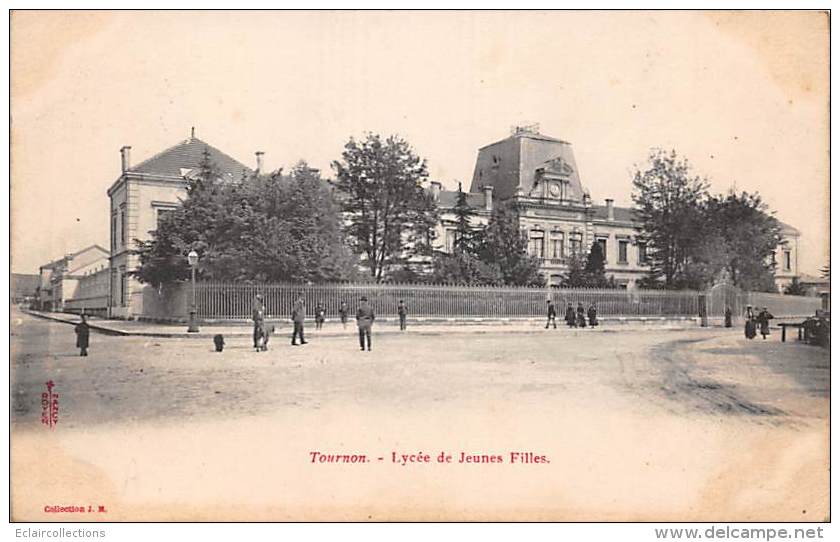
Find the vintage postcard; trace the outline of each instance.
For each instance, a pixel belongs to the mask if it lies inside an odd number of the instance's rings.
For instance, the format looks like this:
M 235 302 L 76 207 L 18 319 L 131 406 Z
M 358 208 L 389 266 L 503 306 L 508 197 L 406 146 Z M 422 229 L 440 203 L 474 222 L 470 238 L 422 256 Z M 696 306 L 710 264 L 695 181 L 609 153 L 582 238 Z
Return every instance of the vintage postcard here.
M 14 11 L 10 11 L 11 133 L 10 516 L 15 522 L 277 521 L 829 522 L 830 272 L 829 249 L 829 12 L 804 11 Z

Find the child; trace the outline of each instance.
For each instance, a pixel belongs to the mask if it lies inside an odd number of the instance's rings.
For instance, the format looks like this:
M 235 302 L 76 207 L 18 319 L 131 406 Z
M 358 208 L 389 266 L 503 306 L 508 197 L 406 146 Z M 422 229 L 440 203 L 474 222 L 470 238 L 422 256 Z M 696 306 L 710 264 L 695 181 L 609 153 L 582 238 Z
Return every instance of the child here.
M 587 312 L 590 327 L 595 327 L 598 325 L 597 320 L 597 309 L 593 301 L 590 305 Z
M 321 304 L 322 303 L 317 303 L 315 309 L 315 314 L 316 330 L 322 329 L 325 318 L 325 310 Z
M 224 341 L 223 335 L 219 334 L 216 334 L 213 338 L 214 343 L 216 352 L 222 352 L 224 347 L 225 342 Z
M 86 316 L 82 313 L 81 318 L 81 322 L 75 326 L 75 332 L 77 336 L 76 346 L 80 349 L 80 357 L 88 357 L 89 337 L 90 329 L 86 320 Z
M 340 305 L 339 311 L 340 320 L 342 324 L 345 330 L 347 326 L 348 312 L 348 307 L 346 302 L 342 301 Z
M 552 324 L 555 330 L 557 328 L 556 323 L 556 311 L 553 303 L 551 300 L 547 300 L 547 321 L 544 329 L 549 329 L 549 325 Z

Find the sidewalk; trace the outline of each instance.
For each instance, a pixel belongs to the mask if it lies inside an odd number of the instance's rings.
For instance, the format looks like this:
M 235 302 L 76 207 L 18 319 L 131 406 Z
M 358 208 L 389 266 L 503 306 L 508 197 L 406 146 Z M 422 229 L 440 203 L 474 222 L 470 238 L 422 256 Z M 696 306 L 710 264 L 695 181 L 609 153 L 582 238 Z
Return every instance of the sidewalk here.
M 186 324 L 160 324 L 138 321 L 112 320 L 88 316 L 88 323 L 93 331 L 105 334 L 125 336 L 140 336 L 164 338 L 193 338 L 208 339 L 219 333 L 227 337 L 251 337 L 252 325 L 248 322 L 202 323 L 198 333 L 188 333 Z M 474 317 L 448 318 L 408 318 L 408 331 L 435 334 L 446 332 L 473 333 L 491 333 L 505 331 L 534 332 L 544 330 L 545 318 L 507 318 L 503 319 Z M 630 326 L 634 329 L 644 328 L 653 330 L 694 328 L 699 326 L 699 318 L 683 317 L 599 317 L 599 325 L 596 329 L 586 328 L 589 332 L 621 329 Z M 307 322 L 306 331 L 320 336 L 343 336 L 355 329 L 355 321 L 349 321 L 345 330 L 337 320 L 328 320 L 322 329 L 316 332 L 314 322 Z M 73 314 L 24 310 L 28 315 L 69 324 L 77 324 L 80 316 Z M 376 333 L 400 333 L 397 318 L 376 318 Z M 290 321 L 267 319 L 267 325 L 274 325 L 277 333 L 291 333 L 292 327 Z M 557 324 L 558 330 L 566 329 L 565 322 L 558 320 Z

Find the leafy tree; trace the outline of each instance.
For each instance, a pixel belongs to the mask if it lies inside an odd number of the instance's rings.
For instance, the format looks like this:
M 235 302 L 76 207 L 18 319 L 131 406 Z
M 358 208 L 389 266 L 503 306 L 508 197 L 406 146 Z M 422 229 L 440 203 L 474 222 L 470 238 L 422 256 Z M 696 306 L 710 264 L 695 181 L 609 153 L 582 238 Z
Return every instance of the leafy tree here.
M 778 221 L 767 212 L 767 207 L 758 194 L 736 193 L 732 190 L 726 195 L 710 196 L 704 206 L 706 217 L 706 227 L 704 231 L 718 240 L 717 247 L 720 263 L 734 285 L 746 290 L 758 290 L 775 291 L 773 254 L 782 241 L 781 230 Z
M 279 171 L 269 175 L 257 175 L 235 183 L 226 183 L 219 180 L 216 167 L 206 152 L 197 174 L 190 182 L 187 196 L 178 209 L 164 217 L 149 241 L 137 241 L 140 266 L 135 274 L 141 282 L 157 286 L 166 282 L 186 279 L 191 275 L 185 256 L 192 249 L 200 254 L 198 273 L 201 278 L 238 281 L 267 281 L 320 282 L 349 278 L 355 266 L 352 257 L 341 236 L 339 217 L 328 186 L 316 172 L 301 161 L 287 177 Z
M 794 277 L 791 283 L 785 288 L 784 292 L 786 295 L 803 296 L 807 296 L 808 292 L 807 288 L 801 283 L 798 277 Z
M 539 258 L 529 255 L 527 251 L 528 239 L 521 230 L 518 211 L 512 204 L 503 203 L 495 207 L 489 222 L 482 235 L 482 243 L 477 252 L 480 260 L 489 265 L 497 266 L 501 277 L 501 282 L 506 285 L 531 286 L 543 286 L 546 282 L 540 271 L 541 262 Z
M 562 282 L 563 287 L 575 288 L 588 287 L 589 281 L 586 270 L 586 262 L 582 254 L 578 252 L 573 252 L 567 259 L 567 269 Z
M 437 254 L 434 260 L 434 267 L 429 281 L 433 283 L 482 285 L 504 285 L 503 278 L 498 265 L 483 261 L 479 258 L 463 251 L 450 254 Z
M 650 153 L 648 167 L 644 171 L 636 170 L 633 181 L 633 199 L 638 220 L 638 240 L 647 244 L 651 279 L 663 279 L 667 288 L 679 287 L 694 254 L 704 236 L 698 235 L 704 222 L 704 218 L 701 206 L 707 189 L 707 183 L 696 176 L 691 175 L 688 162 L 678 157 L 675 151 L 668 152 L 656 148 Z
M 363 256 L 362 262 L 373 279 L 381 282 L 391 268 L 408 265 L 413 256 L 431 256 L 430 242 L 437 219 L 436 207 L 432 198 L 420 185 L 427 177 L 426 161 L 418 157 L 404 139 L 394 135 L 385 139 L 375 134 L 367 134 L 364 140 L 356 141 L 352 137 L 346 145 L 340 161 L 334 161 L 332 165 L 336 173 L 335 186 L 340 193 L 341 208 L 349 223 L 345 231 L 354 252 Z

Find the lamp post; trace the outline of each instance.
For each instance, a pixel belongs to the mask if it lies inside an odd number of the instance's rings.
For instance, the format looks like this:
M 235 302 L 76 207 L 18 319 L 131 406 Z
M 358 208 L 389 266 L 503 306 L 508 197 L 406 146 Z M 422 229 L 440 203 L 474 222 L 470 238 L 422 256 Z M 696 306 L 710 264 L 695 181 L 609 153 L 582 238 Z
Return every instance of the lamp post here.
M 196 288 L 195 284 L 196 270 L 199 258 L 198 254 L 195 250 L 191 250 L 187 257 L 188 258 L 188 262 L 191 268 L 192 284 L 192 300 L 189 315 L 189 321 L 188 332 L 192 333 L 199 332 L 199 327 L 196 318 Z

